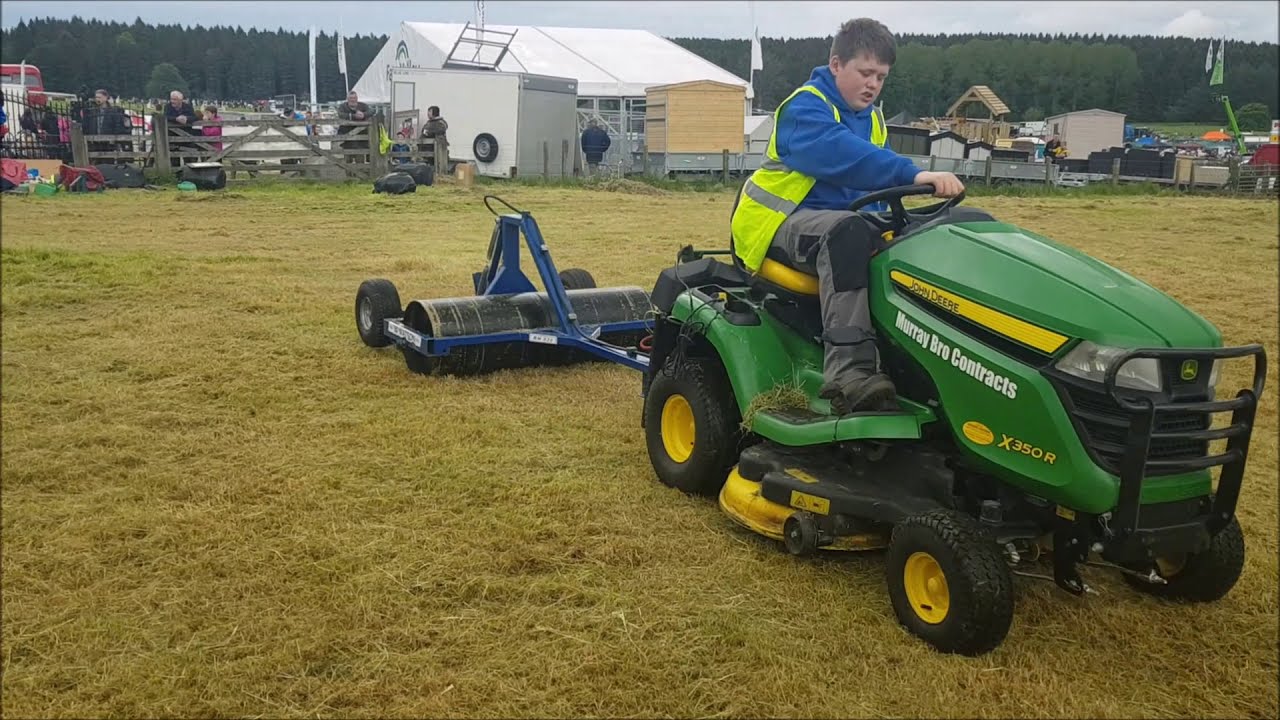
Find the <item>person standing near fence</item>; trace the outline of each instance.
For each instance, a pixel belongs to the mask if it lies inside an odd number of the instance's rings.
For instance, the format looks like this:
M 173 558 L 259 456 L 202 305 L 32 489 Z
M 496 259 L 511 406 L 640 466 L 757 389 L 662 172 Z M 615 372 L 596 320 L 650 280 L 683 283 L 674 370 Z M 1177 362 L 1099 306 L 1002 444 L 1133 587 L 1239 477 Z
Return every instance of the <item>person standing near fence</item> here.
M 183 93 L 174 89 L 170 94 L 170 101 L 165 107 L 165 116 L 169 127 L 178 129 L 178 134 L 192 136 L 198 133 L 191 127 L 197 120 L 195 111 L 191 103 L 185 100 Z M 193 149 L 191 143 L 181 142 L 174 142 L 170 139 L 171 167 L 176 168 L 182 164 L 182 158 L 173 156 L 172 153 L 189 151 Z
M 94 106 L 85 109 L 83 121 L 84 134 L 88 136 L 109 135 L 123 135 L 131 133 L 131 129 L 126 121 L 123 109 L 113 105 L 108 91 L 104 89 L 97 89 L 94 95 Z M 121 150 L 131 150 L 130 143 L 116 140 L 105 141 L 97 140 L 89 143 L 89 151 L 94 152 L 111 152 Z M 123 160 L 119 158 L 98 158 L 113 164 L 120 164 Z M 90 164 L 96 164 L 91 159 Z
M 223 133 L 222 123 L 222 119 L 218 112 L 218 108 L 214 105 L 206 105 L 204 109 L 204 115 L 202 123 L 201 132 L 204 137 L 221 137 Z M 217 142 L 210 145 L 213 153 L 220 152 L 223 148 L 222 142 Z
M 587 176 L 596 176 L 599 172 L 599 165 L 603 161 L 603 157 L 611 145 L 611 141 L 608 134 L 604 129 L 600 128 L 597 120 L 592 118 L 581 136 L 581 145 L 586 161 L 588 170 Z
M 422 137 L 434 140 L 432 150 L 435 167 L 438 172 L 448 172 L 448 149 L 447 138 L 448 122 L 441 116 L 440 107 L 432 105 L 427 110 L 428 117 L 423 127 Z
M 371 119 L 371 113 L 369 107 L 358 99 L 358 95 L 354 90 L 348 93 L 346 102 L 338 106 L 337 113 L 340 122 L 367 121 Z M 370 147 L 369 140 L 364 141 L 347 141 L 340 144 L 343 150 L 366 150 Z M 361 156 L 348 155 L 343 159 L 349 163 L 361 160 Z M 343 135 L 350 133 L 353 128 L 339 126 L 337 133 Z M 367 135 L 368 139 L 372 139 L 371 135 Z

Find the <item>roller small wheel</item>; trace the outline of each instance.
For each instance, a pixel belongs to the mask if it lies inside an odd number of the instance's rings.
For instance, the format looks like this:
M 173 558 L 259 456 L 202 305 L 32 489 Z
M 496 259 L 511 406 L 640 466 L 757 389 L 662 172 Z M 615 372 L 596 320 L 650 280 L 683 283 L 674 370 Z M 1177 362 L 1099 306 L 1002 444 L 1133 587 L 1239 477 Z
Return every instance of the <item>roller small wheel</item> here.
M 713 359 L 680 357 L 659 369 L 645 397 L 644 418 L 647 451 L 656 475 L 662 483 L 692 495 L 713 495 L 719 492 L 738 456 L 742 433 L 739 427 L 740 416 L 731 385 L 722 368 Z
M 1122 576 L 1128 584 L 1140 592 L 1165 599 L 1184 602 L 1211 602 L 1221 599 L 1233 588 L 1242 573 L 1245 556 L 1244 535 L 1237 521 L 1234 517 L 1210 542 L 1207 548 L 1197 553 L 1157 558 L 1154 564 L 1157 574 L 1165 580 L 1164 584 L 1149 582 L 1126 573 Z
M 894 527 L 886 558 L 886 576 L 889 594 L 895 614 L 905 628 L 941 652 L 975 656 L 988 652 L 1003 642 L 1012 624 L 1014 602 L 1012 573 L 992 535 L 970 516 L 952 510 L 937 510 L 907 518 Z
M 572 268 L 561 271 L 559 275 L 562 283 L 566 290 L 572 290 L 596 288 L 597 286 L 593 277 L 587 270 L 579 268 Z
M 398 292 L 393 283 L 388 280 L 379 278 L 363 281 L 358 290 L 355 303 L 355 313 L 357 328 L 361 339 L 367 346 L 377 348 L 390 345 L 392 341 L 386 335 L 383 330 L 385 319 L 396 319 L 402 317 L 403 312 Z
M 819 542 L 819 532 L 816 521 L 812 513 L 801 511 L 792 514 L 784 523 L 784 543 L 788 552 L 798 557 L 804 557 L 811 556 L 817 553 Z

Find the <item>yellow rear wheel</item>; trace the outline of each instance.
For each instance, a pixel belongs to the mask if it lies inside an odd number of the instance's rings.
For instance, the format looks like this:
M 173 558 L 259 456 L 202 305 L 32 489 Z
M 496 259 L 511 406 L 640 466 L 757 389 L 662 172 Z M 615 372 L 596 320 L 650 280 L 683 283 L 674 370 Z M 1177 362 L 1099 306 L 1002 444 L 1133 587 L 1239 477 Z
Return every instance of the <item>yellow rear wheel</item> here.
M 684 463 L 692 456 L 696 437 L 696 424 L 692 409 L 687 399 L 681 394 L 671 394 L 664 403 L 661 416 L 661 435 L 664 448 L 671 459 L 678 463 Z
M 740 417 L 731 386 L 723 370 L 713 358 L 682 358 L 656 370 L 653 381 L 645 394 L 644 421 L 647 451 L 656 475 L 662 483 L 691 494 L 713 496 L 718 493 L 737 459 L 741 437 Z

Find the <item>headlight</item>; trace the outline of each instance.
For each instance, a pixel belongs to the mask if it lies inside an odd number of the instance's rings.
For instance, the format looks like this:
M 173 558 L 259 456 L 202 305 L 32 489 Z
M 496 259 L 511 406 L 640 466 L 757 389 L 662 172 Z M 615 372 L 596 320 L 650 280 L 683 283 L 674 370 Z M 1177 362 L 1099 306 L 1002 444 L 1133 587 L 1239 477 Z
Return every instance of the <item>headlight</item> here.
M 1058 369 L 1084 379 L 1103 383 L 1106 373 L 1113 363 L 1129 350 L 1125 349 L 1098 345 L 1087 341 L 1083 341 L 1062 358 L 1056 365 Z M 1116 385 L 1137 390 L 1158 392 L 1163 390 L 1158 361 L 1154 358 L 1137 358 L 1127 361 L 1116 375 Z M 1213 378 L 1216 379 L 1217 363 L 1214 363 Z

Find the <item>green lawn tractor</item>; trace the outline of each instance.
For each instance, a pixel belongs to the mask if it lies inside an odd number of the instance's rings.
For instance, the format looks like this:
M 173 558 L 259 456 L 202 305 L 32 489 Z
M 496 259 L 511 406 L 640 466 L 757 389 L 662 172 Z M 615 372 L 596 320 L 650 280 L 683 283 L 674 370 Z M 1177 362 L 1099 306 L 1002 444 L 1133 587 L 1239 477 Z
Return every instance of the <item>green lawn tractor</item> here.
M 898 386 L 897 409 L 837 416 L 821 397 L 823 348 L 816 278 L 769 257 L 757 273 L 715 258 L 733 251 L 681 249 L 676 265 L 661 272 L 651 297 L 657 313 L 644 387 L 643 425 L 653 469 L 661 482 L 689 493 L 713 495 L 732 520 L 802 556 L 825 550 L 884 549 L 888 595 L 899 622 L 938 650 L 976 656 L 1002 643 L 1013 621 L 1013 576 L 1042 577 L 1077 596 L 1093 590 L 1081 579 L 1079 565 L 1107 567 L 1140 591 L 1171 600 L 1211 602 L 1225 595 L 1242 574 L 1245 541 L 1234 515 L 1266 364 L 1262 346 L 1224 347 L 1214 326 L 1158 290 L 1089 256 L 950 200 L 908 211 L 902 198 L 934 192 L 925 185 L 894 188 L 864 196 L 851 207 L 885 233 L 871 262 L 870 303 L 882 368 Z M 1217 387 L 1223 363 L 1253 360 L 1253 384 L 1230 397 Z M 887 201 L 886 213 L 860 210 Z

